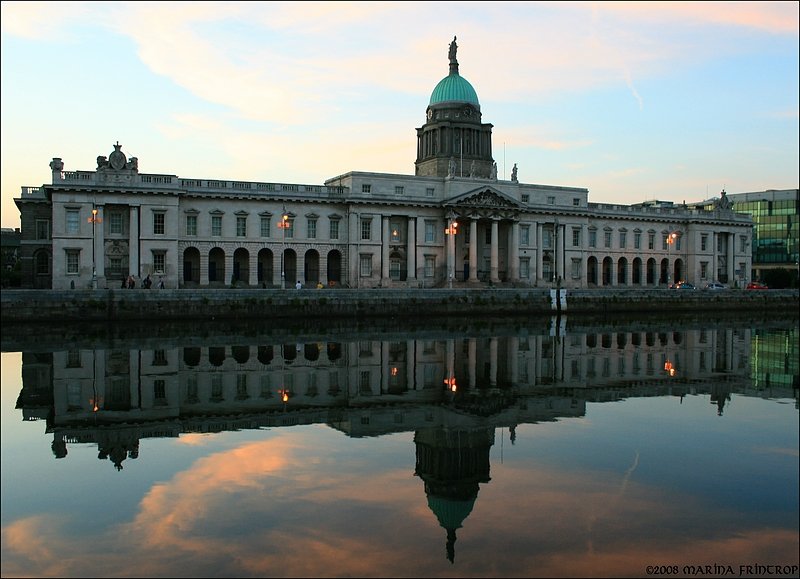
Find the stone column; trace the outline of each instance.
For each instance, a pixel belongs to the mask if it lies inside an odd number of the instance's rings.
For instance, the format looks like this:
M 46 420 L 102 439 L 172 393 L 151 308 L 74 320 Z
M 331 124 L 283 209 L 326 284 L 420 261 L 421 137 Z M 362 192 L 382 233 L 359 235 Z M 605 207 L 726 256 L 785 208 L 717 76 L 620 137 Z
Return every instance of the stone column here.
M 390 220 L 389 216 L 382 216 L 382 223 L 381 246 L 382 253 L 381 258 L 381 281 L 382 285 L 388 285 L 389 280 L 390 271 L 389 273 L 390 259 L 389 255 L 390 245 Z
M 233 278 L 234 268 L 233 269 L 234 259 L 233 252 L 225 250 L 224 265 L 225 275 L 222 280 L 225 285 L 229 284 Z
M 497 383 L 498 350 L 498 337 L 491 337 L 489 340 L 489 350 L 490 372 L 489 380 L 491 387 L 496 387 Z
M 105 279 L 105 272 L 104 268 L 105 264 L 104 241 L 104 206 L 97 206 L 98 212 L 96 216 L 98 220 L 93 225 L 95 267 L 95 271 L 98 282 L 98 287 L 108 287 Z
M 359 254 L 360 226 L 358 214 L 354 212 L 349 214 L 348 227 L 348 263 L 347 267 L 348 271 L 347 281 L 350 287 L 359 287 Z
M 416 237 L 416 221 L 413 217 L 409 217 L 407 224 L 407 281 L 411 282 L 416 280 L 416 260 L 417 256 Z
M 539 280 L 544 281 L 542 276 L 543 268 L 543 257 L 544 253 L 543 242 L 543 229 L 539 223 L 534 223 L 536 240 L 536 271 L 534 279 L 538 285 Z
M 478 219 L 475 217 L 471 217 L 470 224 L 470 236 L 469 259 L 469 282 L 478 282 L 478 260 L 477 256 L 478 234 Z
M 513 282 L 519 281 L 519 222 L 515 220 L 511 224 L 509 246 L 509 261 L 508 265 L 509 279 Z
M 129 273 L 139 277 L 140 275 L 140 256 L 139 251 L 140 241 L 139 220 L 140 206 L 130 206 L 129 221 Z
M 248 252 L 248 274 L 246 282 L 249 286 L 255 286 L 258 284 L 257 277 L 258 257 L 256 252 L 255 259 L 252 254 Z
M 727 256 L 727 268 L 728 282 L 727 280 L 728 287 L 733 287 L 735 268 L 735 233 L 728 233 Z
M 499 247 L 498 249 L 499 227 L 498 218 L 492 218 L 491 225 L 491 241 L 490 264 L 490 278 L 493 283 L 499 282 L 498 271 L 498 255 Z

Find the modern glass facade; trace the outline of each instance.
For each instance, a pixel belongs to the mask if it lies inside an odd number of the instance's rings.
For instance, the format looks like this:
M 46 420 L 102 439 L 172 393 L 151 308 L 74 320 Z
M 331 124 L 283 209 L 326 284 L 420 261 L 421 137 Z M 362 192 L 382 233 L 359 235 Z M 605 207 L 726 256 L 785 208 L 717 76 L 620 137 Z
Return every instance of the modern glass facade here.
M 752 216 L 754 224 L 752 239 L 752 272 L 751 279 L 762 279 L 765 271 L 780 268 L 792 270 L 797 273 L 800 266 L 800 189 L 787 189 L 785 190 L 767 190 L 759 192 L 739 193 L 727 195 L 733 205 L 733 210 L 738 213 L 746 213 Z M 710 209 L 712 202 L 707 202 Z

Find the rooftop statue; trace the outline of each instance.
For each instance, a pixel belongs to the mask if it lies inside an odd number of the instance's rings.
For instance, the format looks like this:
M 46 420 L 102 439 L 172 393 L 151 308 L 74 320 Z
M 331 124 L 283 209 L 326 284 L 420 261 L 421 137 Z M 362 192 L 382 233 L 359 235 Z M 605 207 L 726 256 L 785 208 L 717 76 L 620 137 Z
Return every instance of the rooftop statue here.
M 449 59 L 451 63 L 453 63 L 457 62 L 456 54 L 458 46 L 457 45 L 456 40 L 456 36 L 454 36 L 454 40 L 450 43 L 449 48 Z

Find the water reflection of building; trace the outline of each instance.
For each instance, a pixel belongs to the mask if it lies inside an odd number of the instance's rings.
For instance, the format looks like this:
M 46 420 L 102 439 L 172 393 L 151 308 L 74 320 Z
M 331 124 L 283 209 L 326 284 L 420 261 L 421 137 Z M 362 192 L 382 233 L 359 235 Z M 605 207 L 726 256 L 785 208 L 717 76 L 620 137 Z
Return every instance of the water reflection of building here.
M 399 333 L 387 335 L 385 340 L 247 344 L 244 339 L 226 346 L 217 338 L 202 346 L 163 342 L 163 348 L 135 349 L 128 346 L 23 354 L 22 387 L 17 404 L 26 419 L 46 419 L 55 457 L 66 458 L 69 444 L 98 444 L 98 457 L 122 469 L 124 460 L 138 458 L 140 439 L 301 424 L 326 424 L 352 437 L 377 436 L 397 432 L 414 432 L 417 476 L 423 481 L 428 503 L 447 534 L 447 556 L 453 561 L 456 532 L 470 512 L 481 483 L 489 483 L 489 454 L 498 428 L 513 430 L 517 425 L 585 416 L 587 402 L 614 401 L 629 397 L 707 395 L 720 415 L 733 394 L 797 399 L 798 328 L 764 331 L 713 328 L 669 331 L 617 329 L 593 333 L 566 332 L 555 324 L 548 335 L 522 329 L 512 335 L 414 338 Z

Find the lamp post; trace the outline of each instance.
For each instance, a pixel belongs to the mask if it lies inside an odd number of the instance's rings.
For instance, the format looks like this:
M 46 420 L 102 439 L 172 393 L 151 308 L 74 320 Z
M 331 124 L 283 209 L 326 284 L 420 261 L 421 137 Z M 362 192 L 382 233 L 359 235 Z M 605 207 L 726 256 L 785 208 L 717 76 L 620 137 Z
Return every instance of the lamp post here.
M 92 216 L 88 218 L 88 222 L 92 223 L 92 289 L 97 289 L 96 259 L 96 247 L 95 249 L 96 242 L 95 225 L 102 222 L 102 218 L 98 216 L 98 210 L 96 206 L 93 206 L 92 211 Z
M 290 223 L 289 216 L 284 209 L 284 210 L 278 225 L 282 232 L 281 270 L 281 287 L 286 290 L 285 262 L 284 262 L 286 231 L 291 225 Z
M 455 249 L 455 237 L 457 233 L 458 222 L 453 218 L 451 218 L 445 231 L 445 235 L 448 235 L 447 254 L 449 288 L 452 289 L 454 273 Z
M 670 282 L 672 265 L 671 260 L 671 248 L 676 239 L 678 235 L 676 232 L 672 232 L 667 235 L 668 253 L 667 281 L 668 289 L 670 286 Z

